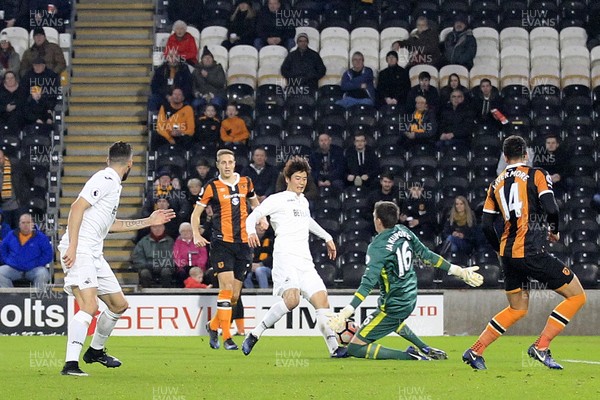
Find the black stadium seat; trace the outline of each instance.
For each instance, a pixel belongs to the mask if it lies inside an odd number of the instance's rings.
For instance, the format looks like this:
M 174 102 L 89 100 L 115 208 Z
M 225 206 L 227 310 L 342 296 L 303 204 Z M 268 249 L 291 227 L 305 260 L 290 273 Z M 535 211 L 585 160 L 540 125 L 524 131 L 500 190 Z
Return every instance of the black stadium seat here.
M 335 280 L 337 272 L 335 265 L 331 263 L 323 262 L 324 263 L 315 264 L 315 268 L 323 281 L 323 282 L 327 288 L 333 288 L 335 285 Z
M 594 289 L 598 287 L 598 278 L 599 280 L 598 265 L 596 264 L 573 264 L 571 268 L 575 275 L 576 274 L 583 287 L 587 289 Z
M 356 263 L 352 264 L 340 265 L 340 269 L 342 270 L 343 284 L 343 288 L 350 288 L 355 289 L 359 286 L 366 267 L 364 264 Z

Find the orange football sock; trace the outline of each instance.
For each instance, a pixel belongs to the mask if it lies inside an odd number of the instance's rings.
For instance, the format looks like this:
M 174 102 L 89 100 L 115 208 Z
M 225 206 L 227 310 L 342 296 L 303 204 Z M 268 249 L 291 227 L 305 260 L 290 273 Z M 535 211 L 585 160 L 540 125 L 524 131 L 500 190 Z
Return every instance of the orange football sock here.
M 220 290 L 218 295 L 217 304 L 217 313 L 216 317 L 222 331 L 223 341 L 231 338 L 230 328 L 232 312 L 231 302 L 232 296 L 232 290 Z M 211 322 L 211 329 L 212 327 L 212 320 Z
M 470 348 L 479 355 L 482 355 L 486 348 L 503 334 L 505 333 L 508 328 L 526 315 L 527 310 L 518 310 L 514 309 L 509 306 L 504 309 L 493 317 L 472 347 Z
M 567 298 L 562 302 L 552 311 L 540 336 L 535 343 L 535 347 L 541 350 L 544 350 L 548 348 L 550 343 L 566 326 L 573 317 L 586 302 L 586 297 L 585 292 L 584 293 Z
M 239 318 L 234 320 L 234 322 L 235 322 L 238 334 L 244 335 L 245 333 L 245 329 L 244 318 Z

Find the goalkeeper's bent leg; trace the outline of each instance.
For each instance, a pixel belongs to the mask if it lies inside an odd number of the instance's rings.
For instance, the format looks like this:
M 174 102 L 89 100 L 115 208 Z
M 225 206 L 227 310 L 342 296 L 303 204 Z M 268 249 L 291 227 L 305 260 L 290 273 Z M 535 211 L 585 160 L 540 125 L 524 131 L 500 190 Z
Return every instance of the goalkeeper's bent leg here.
M 396 333 L 416 346 L 420 349 L 427 347 L 427 346 L 409 327 L 404 320 L 399 326 L 396 331 Z
M 385 359 L 408 360 L 415 360 L 407 353 L 405 351 L 387 348 L 379 344 L 373 343 L 361 345 L 353 343 L 348 344 L 348 354 L 354 357 L 369 359 Z
M 493 342 L 506 332 L 507 329 L 527 314 L 527 310 L 520 310 L 514 309 L 509 306 L 494 316 L 490 321 L 475 343 L 470 347 L 477 355 L 482 355 L 486 348 Z

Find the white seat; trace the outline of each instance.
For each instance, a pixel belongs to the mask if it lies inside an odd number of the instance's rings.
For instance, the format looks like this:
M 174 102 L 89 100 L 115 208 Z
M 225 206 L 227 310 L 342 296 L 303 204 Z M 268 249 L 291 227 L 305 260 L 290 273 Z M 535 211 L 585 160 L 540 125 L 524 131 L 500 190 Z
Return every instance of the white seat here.
M 320 45 L 321 49 L 328 47 L 339 47 L 348 50 L 350 46 L 350 33 L 346 29 L 339 27 L 328 27 L 321 31 L 320 41 Z
M 281 74 L 280 67 L 275 65 L 269 64 L 259 66 L 258 75 L 258 84 L 259 86 L 267 84 L 276 84 L 285 88 L 286 82 L 285 78 Z
M 383 30 L 380 35 L 380 47 L 381 51 L 386 50 L 386 52 L 391 50 L 391 47 L 394 42 L 400 40 L 405 40 L 409 37 L 409 33 L 406 29 L 398 27 L 390 27 Z
M 507 65 L 502 68 L 500 72 L 500 76 L 501 88 L 505 87 L 509 85 L 520 85 L 527 86 L 529 82 L 529 68 L 521 65 Z
M 228 69 L 227 74 L 227 81 L 228 85 L 239 83 L 247 84 L 253 88 L 256 88 L 256 78 L 257 70 L 253 66 L 241 64 L 234 64 Z
M 438 83 L 439 79 L 439 75 L 438 70 L 434 67 L 430 65 L 417 65 L 410 68 L 409 72 L 409 76 L 411 81 L 411 86 L 415 86 L 419 83 L 418 76 L 421 72 L 426 71 L 431 75 L 430 85 L 437 88 L 439 85 Z
M 218 26 L 210 26 L 203 29 L 199 36 L 199 43 L 198 48 L 200 49 L 207 45 L 216 44 L 221 45 L 223 41 L 227 39 L 227 28 L 222 27 Z M 194 27 L 188 26 L 188 31 L 191 35 L 190 29 Z
M 379 52 L 379 41 L 380 43 L 379 33 L 375 28 L 356 28 L 351 32 L 350 37 L 350 44 L 351 48 L 363 47 L 366 48 L 372 48 Z
M 259 66 L 270 64 L 276 64 L 279 68 L 288 54 L 287 48 L 277 45 L 269 45 L 261 48 L 259 52 Z
M 62 49 L 70 49 L 72 44 L 72 38 L 70 33 L 61 33 L 59 36 L 59 44 Z
M 563 66 L 561 70 L 561 87 L 563 88 L 567 86 L 576 84 L 579 85 L 584 85 L 590 88 L 590 71 L 589 66 L 575 64 L 573 65 Z
M 162 65 L 162 64 L 165 59 L 163 56 L 163 51 L 153 51 L 152 56 L 152 64 L 154 67 L 158 67 Z
M 218 63 L 221 64 L 224 70 L 227 70 L 229 64 L 228 53 L 227 49 L 220 45 L 208 45 L 208 49 L 213 55 L 214 60 Z M 198 55 L 198 59 L 200 60 L 201 50 Z
M 568 27 L 560 30 L 560 45 L 561 49 L 565 49 L 570 47 L 581 46 L 585 46 L 587 41 L 588 36 L 584 28 L 576 27 Z
M 239 45 L 232 47 L 229 51 L 229 63 L 233 65 L 237 63 L 244 64 L 252 65 L 257 70 L 259 62 L 258 52 L 255 47 L 247 45 Z
M 166 47 L 170 34 L 168 33 L 156 33 L 155 38 L 155 47 L 164 50 Z
M 500 41 L 501 49 L 511 46 L 519 46 L 529 50 L 529 36 L 528 32 L 524 28 L 514 27 L 510 27 L 508 28 L 504 28 L 500 33 Z
M 486 47 L 493 46 L 497 49 L 499 49 L 499 34 L 495 29 L 486 27 L 479 27 L 472 30 L 473 35 L 475 38 L 477 43 L 477 47 Z
M 449 33 L 453 30 L 453 27 L 447 27 L 442 30 L 439 35 L 439 41 L 440 43 L 444 42 Z
M 530 65 L 529 58 L 529 52 L 527 49 L 520 46 L 509 46 L 507 47 L 503 47 L 500 54 L 501 68 L 511 65 L 517 65 L 526 67 L 528 69 Z
M 499 75 L 498 68 L 487 65 L 481 65 L 479 66 L 475 66 L 471 69 L 469 74 L 470 82 L 470 87 L 474 87 L 480 84 L 480 80 L 485 78 L 489 79 L 494 87 L 499 87 Z
M 492 46 L 482 47 L 481 48 L 478 44 L 476 56 L 473 61 L 474 65 L 486 65 L 494 67 L 499 69 L 500 65 L 500 55 L 498 49 Z
M 600 65 L 597 65 L 593 67 L 591 71 L 592 87 L 593 88 L 595 89 L 596 87 L 600 86 Z
M 9 27 L 4 29 L 0 32 L 6 33 L 11 44 L 15 50 L 20 56 L 22 58 L 24 51 L 30 47 L 29 40 L 29 35 L 26 29 L 19 27 Z
M 463 66 L 459 65 L 446 65 L 439 70 L 439 80 L 443 86 L 447 82 L 450 75 L 452 74 L 456 74 L 460 77 L 460 82 L 465 86 L 469 86 L 469 72 L 467 68 Z
M 560 53 L 558 48 L 545 46 L 539 46 L 537 47 L 533 47 L 530 54 L 531 60 L 531 64 L 532 68 L 536 66 L 548 65 L 553 67 L 560 68 Z
M 67 67 L 70 66 L 71 60 L 70 53 L 71 55 L 70 51 L 63 51 L 63 56 L 65 60 L 66 65 Z
M 327 85 L 340 85 L 342 76 L 342 74 L 337 75 L 333 74 L 327 74 L 327 75 L 320 79 L 317 86 L 321 87 Z
M 560 73 L 560 69 L 558 66 L 547 64 L 541 64 L 532 67 L 530 74 L 530 87 L 536 87 L 542 85 L 553 85 L 557 87 L 561 87 Z
M 59 39 L 59 35 L 58 31 L 54 28 L 50 27 L 43 27 L 47 41 L 58 45 L 60 44 Z M 33 30 L 31 30 L 29 36 L 29 42 L 30 46 L 33 45 Z
M 309 48 L 313 49 L 313 50 L 318 52 L 320 49 L 320 35 L 318 30 L 312 27 L 306 26 L 296 27 L 296 31 L 295 38 L 296 40 L 300 33 L 304 33 L 308 36 L 309 40 Z
M 530 47 L 533 51 L 537 46 L 552 46 L 552 44 L 555 44 L 556 48 L 559 49 L 559 34 L 557 30 L 553 28 L 547 27 L 537 27 L 532 30 L 529 35 L 530 43 Z
M 11 44 L 20 57 L 21 60 L 23 56 L 23 55 L 27 48 L 25 46 L 14 43 L 11 42 Z
M 589 52 L 587 48 L 583 46 L 575 46 L 571 47 L 568 47 L 561 50 L 561 68 L 565 69 L 565 66 L 577 65 L 581 65 L 585 66 L 590 70 L 590 56 Z
M 600 65 L 600 46 L 597 46 L 592 49 L 590 55 L 592 69 L 593 68 L 597 66 Z
M 349 56 L 348 52 L 344 49 L 336 47 L 325 47 L 320 50 L 320 55 L 326 67 L 327 71 L 327 75 L 340 75 L 348 69 L 349 61 Z

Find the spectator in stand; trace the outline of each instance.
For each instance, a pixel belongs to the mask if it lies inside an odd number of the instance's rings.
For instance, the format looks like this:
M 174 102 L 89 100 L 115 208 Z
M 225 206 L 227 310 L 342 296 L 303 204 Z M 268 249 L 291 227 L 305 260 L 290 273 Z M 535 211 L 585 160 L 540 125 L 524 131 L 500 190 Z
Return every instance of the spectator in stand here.
M 190 213 L 187 207 L 187 203 L 182 201 L 181 204 L 181 209 L 177 216 L 168 222 L 164 224 L 165 228 L 165 231 L 171 238 L 176 239 L 178 236 L 178 228 L 180 223 L 186 219 L 190 219 L 189 218 Z M 172 209 L 173 207 L 174 200 L 166 195 L 161 195 L 154 199 L 153 211 L 158 209 L 165 210 Z M 145 230 L 141 230 L 142 235 L 137 235 L 140 237 L 148 233 L 147 227 Z M 144 214 L 143 217 L 148 217 L 149 215 Z M 176 178 L 172 180 L 175 182 Z
M 184 282 L 184 288 L 197 289 L 201 289 L 212 288 L 212 284 L 207 285 L 203 283 L 204 272 L 198 267 L 192 267 L 189 272 L 189 276 Z
M 71 6 L 69 0 L 29 0 L 22 3 L 29 4 L 29 29 L 36 27 L 48 27 L 55 28 L 60 33 L 64 33 L 66 28 L 69 24 L 68 20 L 71 18 Z
M 494 89 L 489 79 L 485 78 L 480 81 L 479 88 L 481 90 L 475 90 L 472 92 L 473 96 L 472 105 L 473 110 L 477 123 L 482 124 L 492 122 L 496 122 L 498 129 L 501 129 L 501 123 L 494 118 L 490 110 L 496 109 L 501 110 L 502 106 L 502 99 L 497 89 Z
M 191 138 L 194 134 L 195 130 L 195 119 L 194 112 L 191 106 L 183 104 L 185 99 L 182 90 L 178 88 L 174 88 L 171 93 L 168 103 L 160 107 L 157 125 L 157 132 L 159 136 L 155 145 L 159 146 L 167 143 L 172 144 L 179 144 L 185 147 L 190 144 Z
M 444 42 L 445 58 L 447 64 L 457 64 L 465 67 L 470 70 L 473 66 L 473 59 L 475 58 L 477 51 L 477 43 L 471 29 L 467 29 L 467 16 L 463 15 L 458 15 L 455 20 L 453 29 L 446 37 Z
M 408 39 L 392 43 L 392 49 L 397 51 L 401 48 L 407 48 L 410 54 L 410 60 L 407 66 L 409 68 L 415 65 L 426 64 L 439 67 L 441 60 L 441 53 L 439 47 L 439 33 L 434 29 L 430 27 L 428 19 L 424 16 L 419 16 L 416 22 L 416 31 L 413 32 Z
M 259 147 L 253 150 L 252 162 L 242 170 L 241 175 L 249 177 L 251 179 L 254 186 L 254 190 L 258 198 L 259 202 L 261 202 L 268 196 L 275 192 L 275 189 L 278 176 L 278 172 L 275 167 L 267 163 L 267 154 L 264 148 Z
M 0 288 L 8 288 L 13 287 L 13 281 L 21 279 L 27 279 L 39 289 L 50 282 L 50 274 L 46 266 L 49 263 L 53 261 L 53 250 L 49 238 L 43 233 L 36 230 L 31 214 L 25 213 L 20 216 L 18 229 L 13 230 L 5 237 L 0 246 L 0 256 L 3 265 L 0 266 Z
M 364 133 L 356 133 L 354 136 L 354 144 L 352 148 L 347 148 L 345 153 L 346 165 L 346 180 L 348 185 L 355 186 L 364 186 L 371 188 L 376 187 L 376 178 L 380 169 L 378 157 L 370 146 L 367 146 L 367 140 Z
M 398 105 L 403 108 L 405 107 L 407 95 L 411 87 L 409 75 L 407 70 L 399 65 L 398 64 L 398 53 L 395 51 L 389 51 L 386 56 L 386 60 L 388 67 L 380 71 L 378 79 L 377 90 L 378 105 Z
M 19 74 L 20 66 L 20 56 L 15 50 L 9 40 L 6 32 L 2 32 L 0 35 L 0 79 L 2 79 L 7 71 L 11 71 L 15 73 L 15 74 Z
M 203 19 L 203 0 L 169 0 L 168 3 L 167 10 L 168 18 L 170 22 L 181 20 L 187 24 L 195 27 L 200 30 L 202 29 L 203 25 L 202 23 Z
M 260 224 L 255 230 L 260 241 L 260 247 L 254 248 L 253 251 L 254 254 L 251 269 L 247 274 L 244 283 L 244 288 L 255 288 L 254 279 L 258 283 L 258 287 L 262 289 L 269 288 L 269 280 L 272 274 L 272 258 L 274 238 L 274 231 L 270 225 L 266 231 Z
M 373 191 L 370 192 L 367 197 L 367 202 L 369 210 L 374 209 L 375 204 L 379 201 L 390 201 L 394 203 L 399 206 L 401 205 L 398 187 L 395 186 L 394 177 L 392 173 L 385 171 L 380 174 L 379 182 L 380 186 L 379 190 Z
M 544 149 L 538 149 L 538 151 L 535 155 L 534 166 L 542 168 L 546 170 L 552 179 L 554 195 L 557 199 L 561 199 L 565 192 L 566 188 L 565 181 L 567 177 L 566 170 L 568 163 L 568 156 L 565 152 L 563 147 L 560 142 L 558 135 L 553 134 L 546 136 Z
M 226 104 L 226 90 L 227 82 L 224 70 L 221 64 L 215 62 L 214 57 L 206 45 L 204 46 L 201 58 L 201 63 L 196 65 L 193 74 L 193 87 L 195 99 L 193 103 L 195 109 L 199 110 L 207 104 L 212 104 L 222 110 Z
M 423 184 L 415 182 L 409 188 L 400 217 L 400 222 L 408 227 L 412 231 L 419 236 L 420 240 L 433 240 L 439 231 L 436 214 L 436 205 L 430 189 L 426 188 Z
M 133 268 L 139 273 L 140 285 L 146 288 L 152 286 L 153 283 L 160 282 L 160 286 L 166 288 L 171 287 L 174 273 L 173 252 L 174 240 L 166 234 L 164 225 L 156 225 L 150 227 L 150 233 L 142 238 L 136 245 L 132 254 L 132 260 Z
M 200 180 L 196 178 L 192 178 L 187 181 L 187 189 L 186 193 L 187 206 L 189 210 L 193 210 L 194 207 L 203 186 Z
M 21 80 L 20 84 L 28 95 L 31 91 L 31 87 L 38 86 L 42 88 L 42 96 L 49 104 L 52 109 L 54 109 L 57 103 L 60 92 L 60 77 L 53 71 L 46 66 L 44 59 L 45 58 L 39 57 L 33 60 L 33 66 L 31 70 L 27 71 Z M 21 73 L 23 73 L 23 69 L 21 69 Z
M 208 252 L 206 247 L 196 247 L 193 241 L 193 234 L 191 224 L 188 222 L 182 222 L 179 227 L 179 237 L 175 240 L 173 250 L 173 257 L 177 270 L 175 274 L 177 282 L 182 286 L 184 281 L 190 276 L 189 272 L 192 267 L 196 267 L 200 269 L 202 274 L 207 270 Z
M 191 65 L 196 65 L 198 61 L 197 58 L 198 50 L 195 39 L 191 34 L 187 32 L 187 24 L 181 20 L 177 20 L 173 25 L 173 32 L 169 37 L 164 52 L 165 59 L 168 57 L 179 57 L 181 62 L 185 62 Z
M 348 70 L 342 75 L 341 88 L 344 92 L 344 97 L 335 103 L 348 109 L 357 104 L 374 105 L 376 97 L 374 85 L 374 76 L 371 68 L 364 66 L 364 55 L 360 52 L 355 52 L 352 56 L 352 68 Z
M 469 101 L 469 91 L 466 87 L 461 84 L 460 78 L 455 72 L 449 75 L 447 83 L 439 92 L 440 96 L 440 107 L 443 108 L 446 104 L 450 102 L 451 92 L 456 89 L 462 90 L 465 96 L 465 101 Z
M 410 149 L 421 144 L 432 145 L 432 151 L 437 132 L 437 124 L 434 113 L 429 110 L 426 98 L 422 96 L 417 96 L 415 100 L 415 111 L 406 117 L 406 122 L 400 123 L 400 129 L 403 134 L 399 142 Z
M 412 87 L 407 95 L 406 104 L 406 112 L 410 114 L 415 111 L 416 99 L 417 96 L 423 96 L 427 101 L 429 111 L 433 113 L 437 113 L 440 104 L 439 101 L 438 89 L 430 85 L 431 75 L 425 70 L 418 74 L 419 84 Z
M 344 157 L 343 150 L 337 146 L 333 145 L 331 137 L 328 133 L 321 133 L 318 138 L 318 148 L 310 154 L 310 160 L 311 172 L 314 181 L 318 187 L 330 187 L 336 191 L 341 191 L 344 187 L 346 161 Z
M 215 106 L 211 104 L 207 104 L 204 108 L 204 113 L 196 120 L 196 130 L 194 138 L 194 141 L 204 144 L 212 144 L 217 143 L 220 138 L 220 130 L 221 122 L 217 116 L 217 112 Z
M 31 69 L 36 59 L 42 58 L 47 68 L 58 75 L 60 75 L 66 68 L 66 62 L 61 48 L 56 44 L 48 42 L 46 38 L 45 32 L 42 27 L 37 27 L 33 29 L 33 38 L 34 44 L 24 52 L 21 62 L 20 71 L 22 77 L 26 75 Z
M 0 179 L 1 187 L 0 196 L 1 208 L 3 212 L 5 221 L 14 229 L 19 223 L 19 217 L 22 213 L 27 212 L 27 206 L 33 181 L 33 175 L 30 169 L 27 165 L 20 162 L 18 158 L 10 158 L 4 154 L 4 152 L 0 147 Z
M 180 190 L 173 187 L 172 182 L 173 178 L 169 169 L 164 167 L 157 172 L 158 184 L 154 187 L 148 190 L 144 204 L 143 211 L 143 215 L 150 215 L 155 209 L 157 199 L 162 198 L 166 198 L 170 205 L 177 215 L 179 217 L 188 213 L 186 198 L 185 194 Z
M 174 56 L 168 56 L 163 64 L 155 70 L 151 84 L 151 93 L 148 104 L 149 111 L 154 112 L 158 111 L 160 107 L 170 101 L 170 94 L 174 88 L 180 88 L 183 92 L 184 98 L 189 100 L 193 99 L 193 78 L 187 64 L 178 61 L 178 57 Z
M 222 46 L 228 50 L 237 45 L 253 45 L 254 41 L 256 38 L 256 13 L 250 0 L 240 0 L 230 18 L 228 26 L 228 39 L 222 42 Z
M 289 20 L 290 11 L 282 8 L 280 0 L 268 0 L 267 7 L 263 7 L 257 17 L 257 37 L 254 42 L 254 46 L 259 50 L 263 47 L 269 45 L 278 45 L 286 47 L 289 50 L 295 46 L 294 42 L 295 30 Z M 286 18 L 286 13 L 289 18 Z
M 8 126 L 11 131 L 15 132 L 20 131 L 24 124 L 23 117 L 24 109 L 27 98 L 27 89 L 19 84 L 16 74 L 11 71 L 6 71 L 3 82 L 0 86 L 0 125 Z
M 191 173 L 190 178 L 197 179 L 200 181 L 200 185 L 203 186 L 211 179 L 217 177 L 218 173 L 216 169 L 212 167 L 208 160 L 204 158 L 200 158 L 196 163 L 195 170 Z
M 54 120 L 53 109 L 47 99 L 42 96 L 42 88 L 38 86 L 31 87 L 31 93 L 25 104 L 24 111 L 24 119 L 25 125 L 36 125 L 39 129 L 39 133 L 49 133 L 52 129 Z
M 464 94 L 461 90 L 457 89 L 451 93 L 451 102 L 442 109 L 441 114 L 439 132 L 441 132 L 438 143 L 439 148 L 450 145 L 455 145 L 470 146 L 471 136 L 474 129 L 474 119 L 472 111 L 468 104 L 464 100 Z
M 250 133 L 243 119 L 238 116 L 238 111 L 236 105 L 232 103 L 227 105 L 226 112 L 226 118 L 222 121 L 220 131 L 220 140 L 225 144 L 246 144 L 246 143 L 250 137 Z
M 300 33 L 296 39 L 297 44 L 297 48 L 289 53 L 284 60 L 281 66 L 281 75 L 287 79 L 286 91 L 292 94 L 308 94 L 314 96 L 318 87 L 318 82 L 326 73 L 326 68 L 318 52 L 308 47 L 309 39 L 307 33 Z
M 445 223 L 442 236 L 445 238 L 440 255 L 446 256 L 450 253 L 461 253 L 466 255 L 470 255 L 474 247 L 476 238 L 476 222 L 475 217 L 465 196 L 457 196 L 451 209 L 449 217 Z

